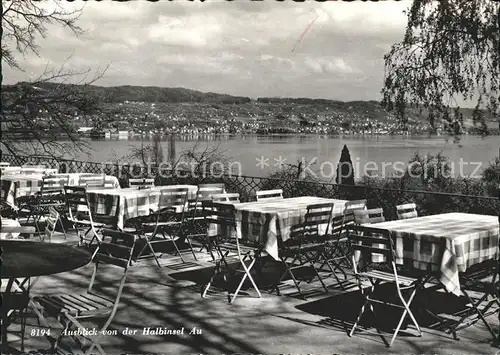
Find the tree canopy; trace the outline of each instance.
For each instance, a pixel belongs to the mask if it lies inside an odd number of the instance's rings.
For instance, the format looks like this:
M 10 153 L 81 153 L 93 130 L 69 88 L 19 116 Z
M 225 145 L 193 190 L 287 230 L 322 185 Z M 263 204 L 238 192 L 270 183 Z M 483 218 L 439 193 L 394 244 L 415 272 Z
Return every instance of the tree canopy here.
M 337 166 L 337 172 L 336 183 L 342 185 L 355 185 L 354 175 L 355 177 L 354 169 L 351 158 L 349 150 L 345 144 L 341 152 L 341 156 L 339 162 Z
M 0 105 L 2 121 L 2 150 L 13 154 L 26 153 L 29 146 L 38 154 L 62 155 L 72 149 L 81 149 L 85 146 L 73 129 L 71 124 L 75 115 L 92 113 L 98 108 L 99 98 L 88 93 L 87 86 L 101 78 L 106 69 L 102 70 L 96 69 L 93 75 L 90 68 L 79 71 L 67 70 L 64 65 L 59 68 L 51 68 L 47 65 L 40 75 L 29 82 L 19 83 L 2 91 Z M 30 0 L 14 0 L 1 3 L 2 23 L 0 27 L 1 42 L 0 81 L 3 85 L 3 64 L 19 70 L 24 71 L 16 56 L 39 55 L 38 38 L 47 36 L 49 25 L 63 26 L 76 36 L 84 32 L 76 23 L 83 9 L 69 10 L 58 2 L 42 2 Z M 53 83 L 49 88 L 45 87 L 47 83 Z M 79 84 L 69 86 L 64 83 Z M 70 140 L 62 143 L 61 139 Z
M 475 106 L 473 120 L 481 129 L 482 133 L 487 134 L 488 130 L 485 120 L 485 114 L 493 118 L 499 117 L 500 90 L 500 2 L 491 0 L 442 0 L 438 1 L 424 0 L 415 0 L 407 11 L 408 23 L 404 37 L 401 42 L 394 44 L 385 58 L 385 74 L 382 105 L 390 112 L 394 112 L 403 123 L 407 124 L 407 106 L 413 106 L 425 111 L 432 126 L 442 121 L 450 133 L 455 135 L 460 133 L 463 117 L 458 109 L 462 103 Z

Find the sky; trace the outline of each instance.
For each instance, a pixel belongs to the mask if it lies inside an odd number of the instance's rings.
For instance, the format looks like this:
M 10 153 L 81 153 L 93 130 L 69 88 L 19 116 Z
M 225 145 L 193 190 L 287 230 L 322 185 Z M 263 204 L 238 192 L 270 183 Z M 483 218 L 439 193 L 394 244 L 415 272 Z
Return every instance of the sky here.
M 18 59 L 25 71 L 4 67 L 4 84 L 27 80 L 41 74 L 47 66 L 57 68 L 64 64 L 66 69 L 75 70 L 109 68 L 96 85 L 107 86 L 132 85 L 188 88 L 208 92 L 214 92 L 253 97 L 299 97 L 322 98 L 346 101 L 361 100 L 379 100 L 384 71 L 383 57 L 394 43 L 402 39 L 407 20 L 403 12 L 411 3 L 407 1 L 365 2 L 308 2 L 304 3 L 268 1 L 252 2 L 248 0 L 191 2 L 161 0 L 155 3 L 145 1 L 115 2 L 87 2 L 77 24 L 86 31 L 77 37 L 62 27 L 49 26 L 46 38 L 38 39 L 39 57 L 32 53 Z M 62 3 L 69 10 L 82 7 L 82 2 Z

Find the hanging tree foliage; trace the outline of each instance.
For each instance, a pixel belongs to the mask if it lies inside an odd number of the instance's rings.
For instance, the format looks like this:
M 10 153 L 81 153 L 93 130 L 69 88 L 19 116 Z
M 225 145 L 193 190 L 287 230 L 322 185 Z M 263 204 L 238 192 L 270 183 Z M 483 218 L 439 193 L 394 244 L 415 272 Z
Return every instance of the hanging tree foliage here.
M 102 99 L 88 90 L 89 86 L 94 83 L 103 76 L 108 68 L 91 70 L 90 68 L 79 70 L 66 69 L 65 63 L 59 68 L 51 68 L 47 65 L 41 74 L 31 80 L 11 85 L 2 85 L 2 92 L 0 96 L 0 107 L 2 138 L 0 144 L 2 151 L 17 155 L 27 154 L 29 150 L 40 155 L 60 156 L 72 151 L 84 151 L 88 146 L 75 131 L 72 123 L 76 115 L 84 115 L 98 112 Z M 80 35 L 84 31 L 76 24 L 83 8 L 73 10 L 59 2 L 42 2 L 31 0 L 13 0 L 2 2 L 0 34 L 1 39 L 0 84 L 3 84 L 3 66 L 5 65 L 23 72 L 24 68 L 17 58 L 32 54 L 41 55 L 37 40 L 48 36 L 50 26 L 61 26 L 74 35 Z
M 474 124 L 477 124 L 483 134 L 489 133 L 484 116 L 499 117 L 500 92 L 499 88 L 500 74 L 500 2 L 491 0 L 442 0 L 438 1 L 424 0 L 415 0 L 407 11 L 408 23 L 405 35 L 402 41 L 393 45 L 390 51 L 385 57 L 385 76 L 382 105 L 389 111 L 396 114 L 401 123 L 407 124 L 407 107 L 418 107 L 419 112 L 426 111 L 431 127 L 441 119 L 450 133 L 455 135 L 460 133 L 460 128 L 463 123 L 463 116 L 459 110 L 459 100 L 474 104 L 475 108 L 472 116 Z

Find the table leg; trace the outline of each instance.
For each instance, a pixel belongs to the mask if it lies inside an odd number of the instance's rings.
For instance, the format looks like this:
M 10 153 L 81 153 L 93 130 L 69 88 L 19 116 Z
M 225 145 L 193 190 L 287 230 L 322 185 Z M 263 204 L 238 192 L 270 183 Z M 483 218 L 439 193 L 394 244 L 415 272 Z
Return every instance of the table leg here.
M 15 277 L 8 280 L 3 297 L 4 301 L 1 308 L 1 319 L 2 323 L 1 332 L 1 341 L 3 350 L 8 349 L 8 333 L 7 329 L 10 324 L 10 311 L 17 310 L 22 311 L 27 308 L 30 303 L 29 295 L 30 287 L 30 282 L 29 278 L 25 278 L 21 281 L 18 281 Z M 23 332 L 21 346 L 24 347 L 24 334 Z M 21 325 L 22 333 L 24 330 L 24 324 Z M 21 319 L 22 323 L 25 320 Z M 24 314 L 20 317 L 23 318 Z

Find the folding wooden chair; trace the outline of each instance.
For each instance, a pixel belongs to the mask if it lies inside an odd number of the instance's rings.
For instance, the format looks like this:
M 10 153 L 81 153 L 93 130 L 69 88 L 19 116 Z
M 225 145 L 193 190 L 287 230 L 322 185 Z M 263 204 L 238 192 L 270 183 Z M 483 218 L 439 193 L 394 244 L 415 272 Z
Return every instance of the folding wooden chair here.
M 211 255 L 215 260 L 215 266 L 214 271 L 201 296 L 205 297 L 213 282 L 216 277 L 222 273 L 225 278 L 229 272 L 233 273 L 237 272 L 244 273 L 236 289 L 231 296 L 231 289 L 227 289 L 229 303 L 233 303 L 247 278 L 249 279 L 259 298 L 261 297 L 261 293 L 251 275 L 251 271 L 262 250 L 262 246 L 240 239 L 236 230 L 235 209 L 232 204 L 218 203 L 207 201 L 203 201 L 204 220 L 207 231 L 206 234 L 210 244 L 217 250 L 218 259 Z M 242 269 L 231 269 L 226 259 L 231 251 L 236 253 L 239 263 Z M 249 262 L 248 267 L 246 262 Z
M 344 283 L 347 279 L 347 275 L 344 268 L 352 268 L 348 247 L 347 230 L 349 225 L 353 223 L 353 219 L 346 220 L 346 215 L 333 216 L 332 219 L 330 231 L 325 242 L 325 247 L 324 260 L 319 260 L 323 263 L 319 269 L 321 271 L 328 261 L 332 270 L 341 272 L 344 278 Z M 345 286 L 339 279 L 335 271 L 333 274 L 342 290 L 345 290 Z
M 56 231 L 57 223 L 59 222 L 61 226 L 62 232 L 64 239 L 68 239 L 65 231 L 64 226 L 59 213 L 53 206 L 49 207 L 49 214 L 45 221 L 46 221 L 45 232 L 45 237 L 48 238 L 49 242 L 51 242 L 54 235 L 54 234 L 58 232 Z M 44 241 L 44 239 L 41 240 Z
M 212 196 L 217 195 L 216 199 L 220 199 L 219 195 L 226 194 L 224 183 L 208 183 L 206 184 L 199 184 L 196 196 L 196 198 L 188 200 L 188 205 L 189 207 L 185 217 L 185 225 L 183 229 L 195 260 L 197 260 L 196 255 L 191 243 L 193 241 L 200 247 L 199 252 L 202 252 L 205 248 L 210 254 L 212 246 L 206 237 L 206 227 L 203 221 L 204 219 L 202 204 L 203 201 L 212 201 Z
M 36 165 L 30 164 L 25 164 L 20 166 L 22 167 L 20 168 L 27 169 L 31 169 L 29 168 L 36 169 L 42 169 L 47 167 L 44 165 L 40 165 L 40 164 L 38 165 L 34 164 Z
M 3 196 L 0 199 L 0 211 L 1 217 L 17 220 L 19 217 L 19 213 L 18 208 L 8 203 Z
M 500 306 L 499 284 L 498 277 L 499 272 L 498 259 L 493 263 L 486 262 L 479 266 L 471 271 L 467 271 L 464 275 L 460 275 L 461 290 L 468 302 L 466 309 L 452 317 L 453 323 L 449 328 L 454 338 L 458 341 L 457 331 L 461 330 L 474 324 L 481 320 L 495 340 L 496 342 L 500 341 L 500 334 L 496 332 L 488 320 L 488 316 L 495 314 L 498 315 Z
M 41 174 L 45 174 L 49 173 L 49 171 L 52 173 L 57 173 L 56 169 L 51 169 L 47 167 L 44 165 L 23 165 L 21 168 L 20 174 L 24 175 Z
M 177 242 L 183 239 L 182 228 L 184 224 L 184 218 L 188 195 L 188 188 L 166 188 L 161 190 L 159 201 L 159 207 L 157 211 L 151 211 L 149 216 L 138 218 L 139 223 L 138 228 L 141 236 L 144 237 L 144 246 L 138 253 L 137 258 L 149 257 L 150 254 L 144 254 L 147 249 L 154 258 L 158 266 L 161 267 L 158 258 L 162 256 L 162 252 L 158 257 L 154 246 L 158 247 L 161 245 L 173 244 L 182 261 L 185 262 Z
M 202 201 L 206 201 L 211 200 L 213 194 L 222 194 L 226 192 L 225 189 L 225 184 L 223 183 L 210 183 L 208 184 L 200 184 L 198 185 L 197 196 L 197 201 L 201 202 Z
M 132 187 L 154 187 L 155 185 L 155 180 L 152 178 L 145 178 L 141 179 L 140 178 L 136 179 L 129 179 L 129 186 Z
M 7 166 L 3 167 L 2 168 L 2 174 L 11 175 L 15 174 L 17 175 L 21 173 L 22 169 L 21 167 Z
M 119 306 L 128 271 L 134 260 L 133 257 L 137 236 L 114 230 L 102 229 L 102 238 L 93 256 L 94 268 L 87 291 L 82 294 L 62 294 L 38 296 L 33 299 L 42 306 L 42 313 L 55 318 L 65 327 L 56 340 L 52 343 L 52 352 L 58 348 L 62 338 L 68 333 L 73 334 L 70 330 L 84 329 L 83 321 L 99 318 L 107 317 L 106 321 L 102 327 L 97 331 L 97 335 L 70 335 L 82 348 L 86 354 L 105 353 L 100 343 L 105 337 L 105 332 L 111 324 Z M 122 273 L 114 299 L 94 291 L 94 285 L 98 275 L 98 270 L 106 271 L 109 277 L 109 270 L 106 265 L 120 268 Z M 107 285 L 111 284 L 107 276 L 104 282 Z M 47 323 L 43 316 L 40 322 Z
M 198 201 L 198 197 L 194 199 L 188 199 L 187 206 L 184 219 L 183 234 L 191 250 L 193 256 L 195 260 L 198 260 L 193 245 L 193 240 L 195 246 L 200 247 L 199 252 L 202 252 L 204 248 L 209 253 L 214 261 L 216 260 L 212 252 L 213 250 L 213 245 L 211 240 L 208 236 L 204 210 L 202 205 L 203 201 L 211 201 L 209 200 L 202 200 Z
M 240 201 L 240 197 L 239 193 L 226 193 L 222 194 L 216 194 L 212 195 L 212 201 L 215 202 L 224 202 L 239 203 Z
M 491 325 L 488 321 L 487 317 L 495 313 L 500 323 L 500 315 L 499 311 L 500 305 L 500 245 L 498 245 L 496 258 L 474 265 L 464 272 L 460 274 L 460 283 L 462 292 L 469 302 L 466 309 L 455 324 L 450 327 L 453 337 L 458 340 L 456 332 L 476 323 L 477 321 L 481 320 L 497 343 L 500 342 L 500 333 L 496 333 Z M 500 210 L 499 212 L 499 234 L 500 236 Z
M 385 218 L 383 214 L 383 209 L 381 208 L 376 208 L 372 209 L 362 210 L 358 209 L 353 211 L 354 215 L 354 220 L 355 224 L 371 224 L 380 223 L 385 221 Z
M 256 200 L 258 201 L 270 199 L 283 199 L 283 190 L 281 189 L 275 189 L 273 190 L 268 190 L 256 191 Z
M 396 205 L 397 216 L 399 220 L 403 219 L 407 219 L 414 218 L 418 217 L 418 213 L 416 209 L 416 204 L 414 203 L 407 203 L 409 204 Z
M 355 210 L 362 210 L 366 209 L 367 204 L 367 200 L 365 199 L 361 200 L 352 200 L 345 203 L 344 210 L 344 214 L 347 214 Z
M 392 345 L 405 319 L 408 315 L 416 328 L 420 337 L 422 333 L 420 328 L 410 309 L 410 305 L 413 300 L 417 290 L 420 287 L 418 279 L 398 275 L 397 268 L 395 262 L 395 251 L 393 241 L 388 230 L 376 228 L 352 225 L 349 229 L 348 237 L 352 258 L 353 271 L 360 291 L 363 296 L 365 301 L 351 330 L 348 336 L 352 336 L 363 314 L 368 307 L 375 317 L 377 324 L 377 331 L 381 330 L 378 326 L 383 319 L 382 317 L 378 318 L 374 310 L 373 304 L 377 303 L 402 309 L 403 313 L 396 327 L 389 344 L 384 337 L 382 337 L 388 348 Z M 398 303 L 394 303 L 388 300 L 375 298 L 375 291 L 378 286 L 388 283 L 394 285 Z M 382 256 L 381 262 L 374 264 L 372 256 L 378 258 Z M 368 280 L 371 286 L 365 288 L 363 284 L 363 280 Z M 408 293 L 405 298 L 403 291 Z
M 78 186 L 79 186 L 87 188 L 104 188 L 105 186 L 105 176 L 103 175 L 83 175 L 79 177 Z
M 40 230 L 39 223 L 41 219 L 49 214 L 49 209 L 52 208 L 59 212 L 60 211 L 64 211 L 65 207 L 64 188 L 68 183 L 68 177 L 44 176 L 42 179 L 42 184 L 40 192 L 32 196 L 28 197 L 21 209 L 29 211 L 26 221 L 27 224 L 32 216 L 33 217 L 34 223 L 40 237 L 43 238 Z
M 345 227 L 347 226 L 355 223 L 354 211 L 359 210 L 366 210 L 367 202 L 366 198 L 362 200 L 353 200 L 346 202 L 343 212 L 343 224 Z
M 89 204 L 85 187 L 71 186 L 64 186 L 67 212 L 67 220 L 72 224 L 80 239 L 80 245 L 90 246 L 95 242 L 100 242 L 99 230 L 103 228 L 116 229 L 117 217 L 100 214 L 92 213 Z M 90 232 L 92 236 L 88 236 Z
M 329 229 L 332 218 L 334 203 L 319 204 L 309 205 L 303 222 L 292 227 L 289 240 L 281 242 L 279 249 L 279 257 L 286 269 L 275 286 L 271 291 L 276 290 L 278 295 L 280 295 L 279 285 L 288 274 L 292 279 L 294 284 L 302 298 L 306 299 L 299 285 L 301 281 L 297 279 L 294 270 L 301 269 L 305 266 L 311 267 L 314 272 L 314 276 L 308 279 L 309 284 L 316 276 L 327 294 L 329 292 L 327 287 L 319 273 L 319 269 L 315 265 L 318 261 L 322 261 L 323 265 L 327 265 L 331 274 L 335 275 L 334 269 L 331 265 L 325 249 L 325 242 L 329 235 Z

